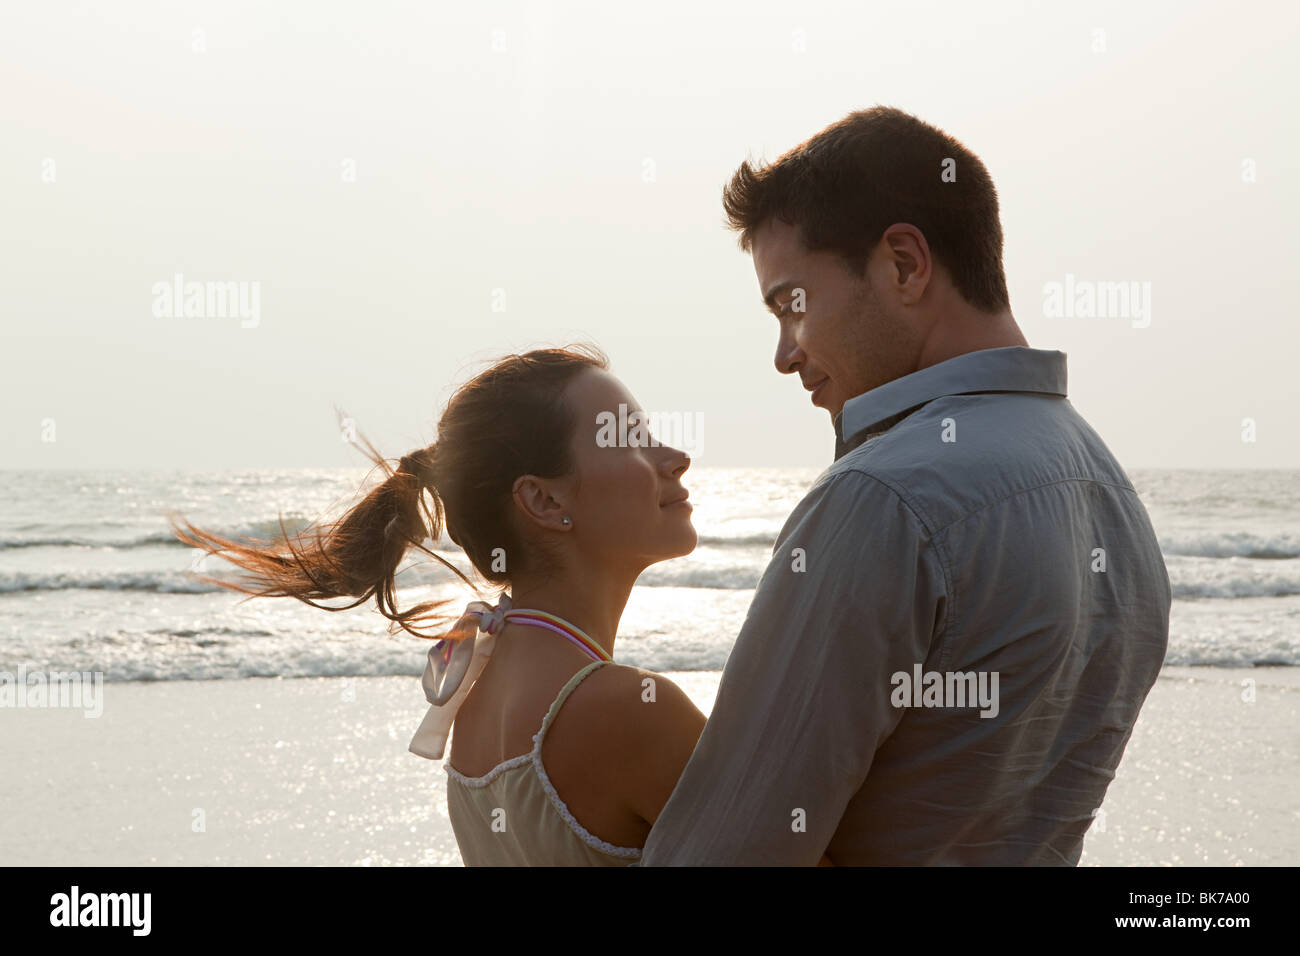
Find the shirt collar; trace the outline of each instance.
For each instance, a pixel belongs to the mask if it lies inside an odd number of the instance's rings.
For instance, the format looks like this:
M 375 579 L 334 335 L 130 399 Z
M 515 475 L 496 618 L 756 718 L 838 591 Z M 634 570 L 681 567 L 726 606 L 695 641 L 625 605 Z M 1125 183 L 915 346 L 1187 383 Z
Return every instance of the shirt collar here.
M 1002 347 L 965 353 L 886 383 L 848 400 L 834 420 L 836 436 L 836 459 L 870 438 L 883 432 L 926 403 L 943 396 L 984 392 L 1035 392 L 1066 397 L 1066 354 L 1060 351 L 1031 349 L 1026 347 Z

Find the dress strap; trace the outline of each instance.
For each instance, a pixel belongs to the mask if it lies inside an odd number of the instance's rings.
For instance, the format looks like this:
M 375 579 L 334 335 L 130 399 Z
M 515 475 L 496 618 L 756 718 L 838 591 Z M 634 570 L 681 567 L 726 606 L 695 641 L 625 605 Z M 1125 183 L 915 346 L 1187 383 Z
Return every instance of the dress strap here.
M 534 752 L 539 753 L 546 733 L 561 708 L 569 696 L 583 680 L 597 669 L 612 662 L 601 660 L 592 662 L 573 675 L 560 691 L 547 712 L 540 730 L 534 736 Z

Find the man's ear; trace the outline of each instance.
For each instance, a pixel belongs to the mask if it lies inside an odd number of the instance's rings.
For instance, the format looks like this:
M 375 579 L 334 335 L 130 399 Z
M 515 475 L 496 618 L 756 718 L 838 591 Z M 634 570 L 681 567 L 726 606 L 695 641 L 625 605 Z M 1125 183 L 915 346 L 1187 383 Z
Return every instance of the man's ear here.
M 933 259 L 925 237 L 915 226 L 905 223 L 897 223 L 887 228 L 882 235 L 882 245 L 890 265 L 890 283 L 896 290 L 904 305 L 911 305 L 919 301 L 933 276 Z
M 538 527 L 554 530 L 567 531 L 570 526 L 564 524 L 562 520 L 566 513 L 566 506 L 554 496 L 557 489 L 552 487 L 553 482 L 530 475 L 524 475 L 516 479 L 511 491 L 516 508 L 524 518 Z

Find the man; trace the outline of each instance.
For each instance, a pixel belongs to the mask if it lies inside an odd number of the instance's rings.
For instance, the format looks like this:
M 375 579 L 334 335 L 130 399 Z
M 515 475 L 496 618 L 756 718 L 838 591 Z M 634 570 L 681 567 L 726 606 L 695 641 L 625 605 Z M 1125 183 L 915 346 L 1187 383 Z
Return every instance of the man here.
M 715 706 L 684 773 L 649 836 L 641 864 L 816 864 L 825 852 L 833 864 L 1075 864 L 1165 654 L 1172 591 L 1154 532 L 1130 481 L 1107 447 L 1067 400 L 1065 354 L 1029 348 L 1009 309 L 996 190 L 981 160 L 950 136 L 899 110 L 878 107 L 850 114 L 763 169 L 743 163 L 724 192 L 725 212 L 753 259 L 762 298 L 778 319 L 777 371 L 796 375 L 836 426 L 836 458 L 787 520 L 723 674 Z

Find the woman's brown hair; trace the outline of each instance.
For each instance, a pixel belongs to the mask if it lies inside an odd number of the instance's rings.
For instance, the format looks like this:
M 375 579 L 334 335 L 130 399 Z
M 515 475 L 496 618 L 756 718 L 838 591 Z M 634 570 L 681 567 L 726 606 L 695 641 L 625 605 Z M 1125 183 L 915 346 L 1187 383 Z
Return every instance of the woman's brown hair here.
M 403 455 L 394 471 L 362 435 L 366 455 L 383 469 L 386 478 L 345 514 L 329 524 L 308 528 L 291 541 L 281 520 L 282 540 L 238 542 L 169 516 L 173 533 L 183 542 L 221 556 L 250 574 L 231 580 L 199 575 L 200 580 L 255 597 L 291 597 L 331 612 L 352 609 L 374 596 L 380 613 L 409 633 L 428 638 L 410 625 L 448 619 L 436 612 L 449 601 L 425 602 L 400 612 L 396 605 L 395 573 L 408 550 L 414 546 L 441 563 L 477 592 L 479 588 L 456 567 L 422 545 L 427 536 L 437 542 L 444 528 L 485 580 L 505 588 L 519 571 L 543 568 L 549 556 L 524 548 L 511 518 L 514 482 L 522 474 L 554 479 L 572 473 L 571 442 L 577 422 L 562 397 L 566 386 L 583 370 L 608 368 L 608 359 L 594 345 L 540 350 L 506 356 L 457 390 L 439 419 L 436 444 Z M 318 600 L 355 596 L 352 604 L 326 607 Z M 493 561 L 497 554 L 509 555 L 508 566 Z

